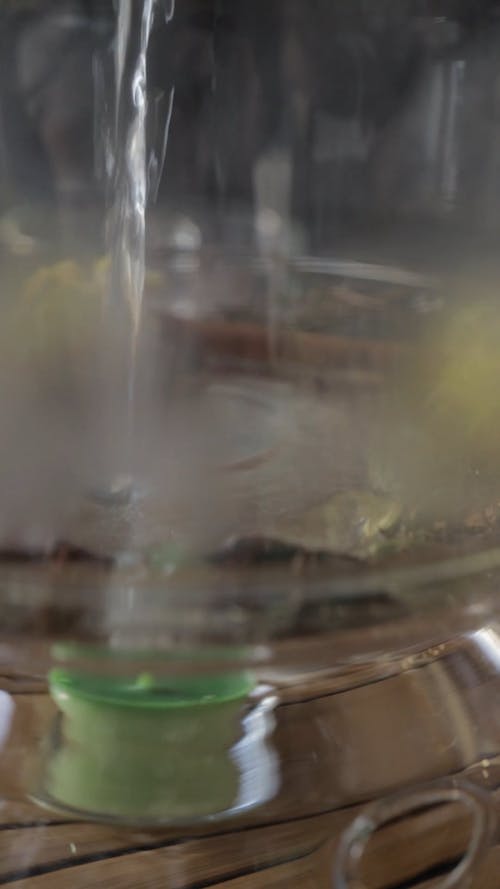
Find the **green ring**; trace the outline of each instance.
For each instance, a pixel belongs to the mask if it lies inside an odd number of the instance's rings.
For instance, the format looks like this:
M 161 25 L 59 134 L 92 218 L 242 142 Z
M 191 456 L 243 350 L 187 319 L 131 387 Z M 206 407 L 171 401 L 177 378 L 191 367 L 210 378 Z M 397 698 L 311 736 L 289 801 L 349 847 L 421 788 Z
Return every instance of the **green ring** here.
M 59 668 L 55 668 L 50 671 L 48 679 L 50 691 L 55 700 L 70 699 L 77 699 L 116 707 L 155 710 L 169 710 L 211 706 L 230 702 L 246 698 L 255 686 L 255 681 L 248 672 L 229 673 L 215 676 L 173 677 L 159 681 L 149 674 L 139 674 L 133 679 L 116 678 L 81 674 Z

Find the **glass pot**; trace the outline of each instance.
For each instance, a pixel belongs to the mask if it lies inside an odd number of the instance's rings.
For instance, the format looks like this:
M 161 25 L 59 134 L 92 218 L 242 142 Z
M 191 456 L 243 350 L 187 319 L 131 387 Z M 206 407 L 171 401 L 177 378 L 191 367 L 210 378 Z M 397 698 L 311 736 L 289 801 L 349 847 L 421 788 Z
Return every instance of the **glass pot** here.
M 500 748 L 498 590 L 500 567 L 500 416 L 495 381 L 500 376 L 498 299 L 500 34 L 495 0 L 255 0 L 17 2 L 0 5 L 0 259 L 2 266 L 0 377 L 0 829 L 0 881 L 55 886 L 283 887 L 494 886 L 498 852 L 496 809 Z

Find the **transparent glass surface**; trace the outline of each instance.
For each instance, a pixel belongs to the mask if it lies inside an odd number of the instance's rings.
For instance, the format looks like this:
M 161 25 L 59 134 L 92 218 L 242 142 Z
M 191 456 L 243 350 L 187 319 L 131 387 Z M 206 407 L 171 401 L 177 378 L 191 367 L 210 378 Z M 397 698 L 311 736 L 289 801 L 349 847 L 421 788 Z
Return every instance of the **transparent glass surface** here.
M 284 887 L 462 885 L 493 886 L 500 731 L 495 702 L 499 693 L 498 582 L 500 571 L 500 334 L 498 237 L 500 232 L 500 28 L 496 0 L 101 0 L 7 0 L 0 4 L 0 808 L 0 881 L 56 886 Z

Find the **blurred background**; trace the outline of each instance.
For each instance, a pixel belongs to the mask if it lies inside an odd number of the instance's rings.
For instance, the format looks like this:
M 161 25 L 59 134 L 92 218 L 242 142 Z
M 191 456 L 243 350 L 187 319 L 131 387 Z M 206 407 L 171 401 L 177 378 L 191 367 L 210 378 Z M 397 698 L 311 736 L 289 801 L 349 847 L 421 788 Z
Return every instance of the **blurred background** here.
M 482 231 L 496 232 L 499 224 L 500 170 L 499 151 L 500 68 L 497 51 L 500 5 L 494 0 L 313 0 L 305 4 L 302 0 L 178 0 L 173 21 L 158 23 L 153 32 L 149 57 L 150 98 L 159 127 L 150 126 L 151 142 L 161 143 L 173 87 L 175 91 L 167 151 L 169 160 L 158 188 L 158 205 L 210 220 L 212 238 L 248 238 L 248 207 L 268 203 L 301 224 L 311 246 L 332 246 L 332 239 L 362 237 L 376 224 L 386 232 L 403 220 L 416 232 L 412 239 L 407 228 L 401 249 L 408 251 L 432 220 L 437 226 L 451 215 L 463 233 L 479 225 Z M 81 238 L 83 214 L 88 213 L 87 235 L 90 243 L 100 235 L 94 217 L 102 203 L 102 148 L 95 136 L 103 126 L 93 111 L 105 102 L 102 73 L 109 63 L 116 14 L 111 0 L 22 0 L 6 2 L 0 8 L 1 65 L 0 110 L 0 205 L 4 243 L 16 229 L 30 237 L 47 238 L 49 220 L 60 237 L 77 227 Z M 166 237 L 160 224 L 151 233 L 152 241 Z

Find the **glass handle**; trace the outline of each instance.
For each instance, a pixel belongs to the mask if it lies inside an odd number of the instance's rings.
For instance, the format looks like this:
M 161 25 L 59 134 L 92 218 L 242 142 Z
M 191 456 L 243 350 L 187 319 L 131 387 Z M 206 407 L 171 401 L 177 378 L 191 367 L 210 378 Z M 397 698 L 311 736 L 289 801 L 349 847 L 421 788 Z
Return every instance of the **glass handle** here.
M 468 885 L 473 872 L 490 845 L 497 816 L 490 795 L 478 787 L 465 781 L 454 779 L 438 781 L 370 804 L 346 829 L 342 835 L 335 860 L 333 878 L 333 889 L 368 889 L 361 875 L 361 864 L 369 842 L 375 832 L 394 821 L 425 809 L 453 803 L 461 803 L 470 814 L 471 824 L 468 846 L 462 858 L 439 884 L 439 889 L 454 889 Z

